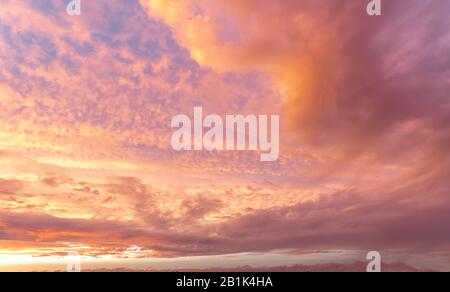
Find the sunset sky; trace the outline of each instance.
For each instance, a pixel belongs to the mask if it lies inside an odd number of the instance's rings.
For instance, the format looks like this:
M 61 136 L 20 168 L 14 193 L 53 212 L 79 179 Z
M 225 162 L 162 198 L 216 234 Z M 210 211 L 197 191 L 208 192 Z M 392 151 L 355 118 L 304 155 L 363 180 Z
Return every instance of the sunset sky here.
M 366 9 L 369 0 L 239 0 L 82 0 L 82 16 L 66 15 L 67 0 L 0 0 L 0 270 L 64 270 L 67 252 L 81 253 L 85 266 L 91 269 L 147 269 L 264 267 L 351 263 L 366 260 L 367 251 L 379 251 L 386 262 L 405 264 L 414 268 L 450 271 L 450 28 L 450 0 L 383 0 L 382 16 L 367 16 Z M 194 106 L 202 106 L 205 114 L 280 115 L 280 158 L 274 162 L 261 162 L 257 152 L 243 151 L 213 152 L 175 152 L 171 146 L 171 118 L 178 114 L 192 115 Z

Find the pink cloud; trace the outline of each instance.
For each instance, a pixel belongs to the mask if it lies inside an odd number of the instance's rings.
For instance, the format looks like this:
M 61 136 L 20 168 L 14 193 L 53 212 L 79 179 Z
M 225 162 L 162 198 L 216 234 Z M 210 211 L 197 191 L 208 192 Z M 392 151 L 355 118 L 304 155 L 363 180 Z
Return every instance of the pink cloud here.
M 344 249 L 349 250 L 396 249 L 412 253 L 448 250 L 450 238 L 447 234 L 450 161 L 446 156 L 450 145 L 449 79 L 449 3 L 393 0 L 384 4 L 382 18 L 369 18 L 361 1 L 332 2 L 322 0 L 259 4 L 258 0 L 234 1 L 189 0 L 91 1 L 85 4 L 83 17 L 65 16 L 65 7 L 57 1 L 4 0 L 0 14 L 0 240 L 5 247 L 53 247 L 59 253 L 72 243 L 90 246 L 92 253 L 122 256 L 130 246 L 138 245 L 146 256 L 170 257 L 287 250 Z M 256 155 L 249 153 L 174 153 L 170 147 L 170 118 L 177 113 L 190 114 L 195 105 L 201 105 L 210 114 L 243 113 L 279 113 L 282 117 L 282 147 L 279 162 L 262 165 Z M 321 266 L 313 269 L 357 269 L 358 265 L 341 267 Z

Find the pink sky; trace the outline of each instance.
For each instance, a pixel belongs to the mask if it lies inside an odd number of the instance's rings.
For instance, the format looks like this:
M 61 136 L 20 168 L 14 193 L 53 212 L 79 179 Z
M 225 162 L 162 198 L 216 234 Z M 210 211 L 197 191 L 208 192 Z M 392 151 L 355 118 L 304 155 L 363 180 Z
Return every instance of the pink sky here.
M 367 1 L 292 0 L 276 1 L 248 0 L 143 0 L 83 1 L 82 16 L 66 16 L 66 0 L 1 0 L 0 25 L 0 270 L 49 268 L 70 251 L 79 251 L 92 268 L 202 268 L 244 266 L 295 266 L 365 261 L 365 252 L 378 249 L 387 260 L 427 269 L 450 270 L 450 160 L 447 155 L 450 144 L 450 1 L 435 0 L 384 0 L 382 17 L 369 17 L 366 12 Z M 172 116 L 182 113 L 192 115 L 193 106 L 202 106 L 206 114 L 280 114 L 280 158 L 275 162 L 261 162 L 256 152 L 175 152 L 170 146 Z

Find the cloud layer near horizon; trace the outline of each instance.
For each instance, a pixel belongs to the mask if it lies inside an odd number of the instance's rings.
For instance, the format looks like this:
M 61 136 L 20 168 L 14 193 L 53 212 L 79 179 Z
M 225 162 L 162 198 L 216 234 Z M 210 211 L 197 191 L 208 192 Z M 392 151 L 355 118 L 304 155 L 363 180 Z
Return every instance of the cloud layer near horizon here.
M 139 246 L 139 256 L 167 256 L 204 255 L 289 249 L 297 250 L 346 249 L 394 249 L 411 251 L 450 250 L 450 237 L 446 231 L 450 218 L 450 161 L 446 154 L 450 144 L 450 61 L 449 4 L 443 1 L 390 1 L 384 4 L 382 18 L 372 18 L 365 15 L 365 1 L 286 1 L 263 5 L 257 0 L 235 1 L 188 0 L 92 1 L 84 3 L 82 17 L 65 16 L 65 4 L 58 1 L 1 0 L 0 21 L 0 247 L 5 250 L 50 247 L 58 252 L 73 245 L 84 245 L 92 255 L 125 255 L 130 246 Z M 254 153 L 174 153 L 170 147 L 170 118 L 179 113 L 191 113 L 194 105 L 202 105 L 206 112 L 223 115 L 229 113 L 277 113 L 282 119 L 280 161 L 270 164 L 261 164 Z

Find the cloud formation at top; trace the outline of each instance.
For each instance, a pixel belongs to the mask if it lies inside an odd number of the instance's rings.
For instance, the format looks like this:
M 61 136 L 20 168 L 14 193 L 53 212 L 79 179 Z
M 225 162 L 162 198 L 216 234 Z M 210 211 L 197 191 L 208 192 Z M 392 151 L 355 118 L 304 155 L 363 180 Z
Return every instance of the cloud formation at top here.
M 0 251 L 29 250 L 55 255 L 78 245 L 84 253 L 94 256 L 113 255 L 118 258 L 130 256 L 130 247 L 139 246 L 137 257 L 169 257 L 250 252 L 340 250 L 397 250 L 412 254 L 436 251 L 449 252 L 450 240 L 445 228 L 449 220 L 450 162 L 446 154 L 450 144 L 450 63 L 449 4 L 444 1 L 392 0 L 383 4 L 383 16 L 367 17 L 364 1 L 288 0 L 284 1 L 160 0 L 84 1 L 82 17 L 66 16 L 64 1 L 3 0 L 0 15 Z M 170 146 L 172 115 L 191 113 L 194 106 L 203 106 L 205 112 L 215 114 L 279 114 L 282 120 L 280 160 L 275 163 L 260 163 L 257 154 L 249 152 L 209 153 L 174 152 Z

